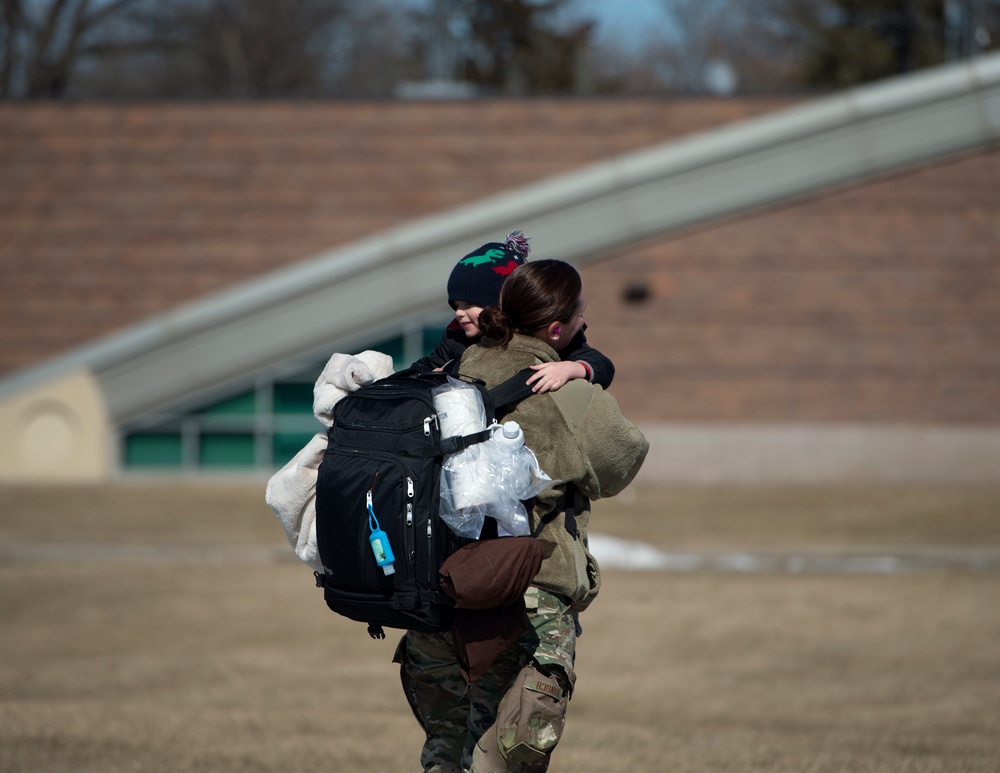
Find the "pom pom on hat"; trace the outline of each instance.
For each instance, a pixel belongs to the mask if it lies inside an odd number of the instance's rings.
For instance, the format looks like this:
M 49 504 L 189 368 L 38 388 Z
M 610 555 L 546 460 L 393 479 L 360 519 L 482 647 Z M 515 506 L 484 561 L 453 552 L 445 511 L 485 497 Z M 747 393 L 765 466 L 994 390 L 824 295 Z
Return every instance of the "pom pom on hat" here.
M 510 232 L 503 243 L 513 252 L 525 261 L 530 253 L 529 239 L 523 235 L 523 231 L 519 230 Z
M 510 233 L 503 242 L 488 242 L 465 256 L 452 270 L 447 287 L 449 304 L 461 302 L 484 308 L 498 303 L 500 290 L 504 280 L 516 268 L 524 263 L 530 252 L 529 240 L 519 229 Z

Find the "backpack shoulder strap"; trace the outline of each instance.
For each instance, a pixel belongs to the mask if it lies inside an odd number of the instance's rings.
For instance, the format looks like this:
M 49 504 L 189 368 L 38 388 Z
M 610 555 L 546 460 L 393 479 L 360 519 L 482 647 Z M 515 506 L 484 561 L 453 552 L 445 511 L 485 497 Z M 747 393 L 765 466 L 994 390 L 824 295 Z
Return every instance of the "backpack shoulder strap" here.
M 489 390 L 493 400 L 495 409 L 499 412 L 503 408 L 510 406 L 533 394 L 532 387 L 525 382 L 534 372 L 531 368 L 526 368 Z
M 526 379 L 534 372 L 530 368 L 526 368 L 488 391 L 492 399 L 495 414 L 493 418 L 499 421 L 507 412 L 502 409 L 510 407 L 533 393 L 531 386 L 526 384 Z M 442 439 L 436 447 L 429 447 L 427 453 L 433 455 L 454 453 L 475 444 L 487 440 L 492 433 L 488 429 L 467 435 L 458 435 Z

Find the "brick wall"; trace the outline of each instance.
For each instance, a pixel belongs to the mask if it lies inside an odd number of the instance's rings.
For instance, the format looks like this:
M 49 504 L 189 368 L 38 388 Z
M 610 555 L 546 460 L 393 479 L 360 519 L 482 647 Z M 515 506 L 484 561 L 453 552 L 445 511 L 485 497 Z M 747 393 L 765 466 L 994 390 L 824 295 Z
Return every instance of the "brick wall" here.
M 427 104 L 394 103 L 112 106 L 8 104 L 0 108 L 0 377 L 177 305 L 405 221 L 618 154 L 773 109 L 781 105 L 766 101 L 542 100 Z M 591 342 L 611 355 L 619 368 L 613 391 L 630 416 L 642 421 L 741 422 L 871 422 L 972 425 L 1000 423 L 1000 149 L 948 161 L 682 234 L 630 246 L 586 267 Z M 634 284 L 649 287 L 649 300 L 635 305 L 622 302 L 623 289 Z
M 654 240 L 618 252 L 583 271 L 589 297 L 590 341 L 614 357 L 619 373 L 612 388 L 622 404 L 647 421 L 738 422 L 881 422 L 917 424 L 1000 424 L 1000 149 L 964 157 L 670 238 Z M 633 306 L 622 301 L 623 290 L 633 284 L 649 286 L 650 300 Z
M 417 217 L 462 204 L 601 159 L 770 110 L 780 103 L 765 100 L 676 102 L 650 99 L 549 100 L 442 103 L 274 103 L 181 105 L 3 104 L 0 114 L 0 377 L 193 299 Z

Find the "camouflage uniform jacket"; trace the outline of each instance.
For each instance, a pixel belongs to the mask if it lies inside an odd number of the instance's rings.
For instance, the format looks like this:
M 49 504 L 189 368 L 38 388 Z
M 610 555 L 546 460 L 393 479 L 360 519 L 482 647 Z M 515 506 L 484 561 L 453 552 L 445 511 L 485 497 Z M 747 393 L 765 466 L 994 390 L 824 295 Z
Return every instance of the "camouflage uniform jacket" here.
M 560 481 L 538 495 L 532 515 L 532 526 L 546 522 L 538 536 L 546 548 L 542 566 L 533 583 L 540 588 L 567 598 L 577 612 L 587 607 L 601 587 L 599 568 L 586 543 L 591 500 L 617 495 L 634 479 L 648 451 L 648 442 L 634 424 L 622 416 L 614 398 L 600 387 L 583 380 L 572 380 L 556 391 L 532 396 L 521 401 L 505 419 L 519 422 L 524 432 L 526 445 L 535 453 L 542 469 L 554 480 Z M 491 388 L 531 364 L 560 360 L 558 353 L 545 343 L 533 337 L 517 334 L 506 347 L 471 346 L 464 354 L 459 372 L 482 380 Z M 571 504 L 564 495 L 570 482 L 576 490 Z M 575 514 L 566 517 L 566 510 L 571 507 Z

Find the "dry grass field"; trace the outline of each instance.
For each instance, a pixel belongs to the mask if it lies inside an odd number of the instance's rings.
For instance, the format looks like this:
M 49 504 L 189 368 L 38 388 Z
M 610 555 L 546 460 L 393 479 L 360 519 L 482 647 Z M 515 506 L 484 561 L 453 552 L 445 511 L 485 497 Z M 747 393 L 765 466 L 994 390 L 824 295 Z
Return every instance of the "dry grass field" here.
M 219 483 L 129 483 L 97 488 L 0 487 L 0 772 L 92 772 L 416 771 L 421 735 L 402 696 L 391 657 L 395 641 L 369 641 L 363 627 L 328 613 L 306 567 L 296 561 L 262 498 L 263 481 Z M 749 771 L 949 771 L 1000 771 L 1000 570 L 930 562 L 922 572 L 902 573 L 633 572 L 607 569 L 602 595 L 583 618 L 578 688 L 552 770 L 579 773 Z M 638 492 L 595 506 L 593 530 L 674 551 L 997 557 L 1000 552 L 1000 490 L 884 489 L 696 489 Z

